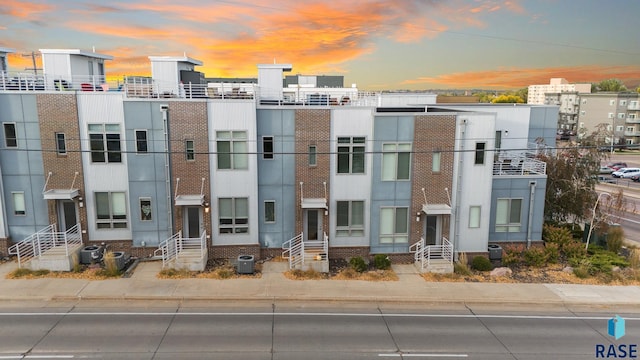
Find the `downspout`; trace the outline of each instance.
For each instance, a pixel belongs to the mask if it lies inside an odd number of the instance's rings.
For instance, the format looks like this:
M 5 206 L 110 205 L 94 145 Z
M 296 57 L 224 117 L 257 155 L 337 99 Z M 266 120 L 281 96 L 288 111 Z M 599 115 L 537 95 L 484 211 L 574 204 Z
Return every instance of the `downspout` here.
M 454 250 L 454 254 L 458 254 L 459 242 L 459 232 L 460 223 L 459 216 L 459 211 L 462 188 L 462 177 L 464 161 L 465 137 L 466 133 L 467 119 L 462 119 L 462 121 L 460 124 L 460 147 L 458 151 L 458 164 L 457 168 L 458 174 L 457 178 L 455 206 L 452 212 L 454 216 L 454 240 L 453 244 Z
M 534 202 L 535 189 L 536 185 L 536 181 L 530 181 L 529 184 L 530 188 L 529 207 L 528 221 L 527 232 L 527 248 L 530 248 L 531 244 L 532 222 L 533 218 Z
M 167 213 L 169 238 L 175 233 L 174 224 L 174 215 L 173 211 L 174 201 L 172 188 L 171 173 L 172 175 L 171 162 L 171 147 L 169 131 L 168 114 L 169 106 L 165 104 L 159 106 L 162 114 L 163 123 L 164 141 L 165 165 L 165 185 L 167 197 Z M 159 239 L 161 243 L 165 239 Z

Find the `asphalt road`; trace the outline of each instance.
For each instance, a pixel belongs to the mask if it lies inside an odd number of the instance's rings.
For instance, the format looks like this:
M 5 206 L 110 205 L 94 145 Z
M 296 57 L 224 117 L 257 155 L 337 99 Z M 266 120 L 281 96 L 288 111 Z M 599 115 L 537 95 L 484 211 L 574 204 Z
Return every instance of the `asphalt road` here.
M 626 336 L 618 341 L 607 335 L 607 322 L 613 313 L 577 312 L 566 309 L 496 309 L 444 308 L 422 309 L 418 307 L 400 308 L 383 308 L 370 304 L 326 304 L 321 307 L 310 307 L 303 303 L 279 305 L 270 304 L 210 306 L 204 303 L 188 307 L 165 305 L 160 301 L 159 305 L 118 307 L 111 303 L 72 307 L 28 307 L 0 309 L 0 359 L 244 359 L 248 360 L 267 359 L 438 359 L 464 358 L 471 359 L 576 359 L 595 358 L 596 345 L 640 344 L 640 314 L 619 314 L 626 319 Z

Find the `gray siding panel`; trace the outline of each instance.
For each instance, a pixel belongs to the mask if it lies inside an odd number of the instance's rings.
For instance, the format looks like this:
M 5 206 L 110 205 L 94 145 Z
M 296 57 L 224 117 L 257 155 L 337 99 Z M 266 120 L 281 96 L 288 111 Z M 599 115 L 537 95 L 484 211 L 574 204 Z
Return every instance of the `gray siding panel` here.
M 141 246 L 143 241 L 149 246 L 156 246 L 173 234 L 169 229 L 169 207 L 171 206 L 167 192 L 167 188 L 165 168 L 166 161 L 164 127 L 162 116 L 157 102 L 147 102 L 133 101 L 124 103 L 125 125 L 128 155 L 127 160 L 129 180 L 129 199 L 131 211 L 131 226 L 134 246 Z M 147 130 L 148 154 L 136 154 L 135 130 Z M 139 198 L 151 198 L 152 221 L 141 221 Z
M 268 159 L 258 156 L 258 173 L 259 239 L 261 247 L 280 248 L 284 242 L 293 237 L 295 232 L 295 196 L 296 192 L 295 177 L 295 112 L 291 110 L 269 109 L 262 109 L 257 111 L 257 125 L 258 151 L 262 153 L 262 136 L 274 136 L 274 159 Z M 265 223 L 264 204 L 266 200 L 275 200 L 275 223 Z
M 529 224 L 530 190 L 530 182 L 535 181 L 536 183 L 533 201 L 533 216 L 531 224 L 531 241 L 537 241 L 542 240 L 542 228 L 544 220 L 544 210 L 545 192 L 547 180 L 546 177 L 512 177 L 508 178 L 494 178 L 493 183 L 492 192 L 489 237 L 489 241 L 496 242 L 527 241 L 527 233 Z M 521 223 L 520 232 L 496 232 L 496 204 L 499 198 L 522 198 Z

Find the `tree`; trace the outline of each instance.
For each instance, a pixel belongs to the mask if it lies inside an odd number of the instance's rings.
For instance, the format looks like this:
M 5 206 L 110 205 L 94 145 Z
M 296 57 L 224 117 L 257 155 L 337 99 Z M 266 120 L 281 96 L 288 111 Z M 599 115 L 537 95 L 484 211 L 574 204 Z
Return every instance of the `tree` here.
M 516 91 L 515 94 L 516 95 L 523 99 L 526 104 L 528 97 L 528 88 L 523 88 Z
M 636 92 L 639 93 L 640 93 L 640 86 L 636 88 Z
M 542 160 L 546 163 L 547 178 L 544 215 L 546 220 L 558 223 L 569 222 L 581 222 L 591 216 L 592 209 L 597 198 L 595 187 L 601 161 L 608 157 L 608 153 L 599 152 L 598 148 L 606 137 L 601 134 L 603 128 L 599 127 L 592 133 L 583 137 L 580 147 L 576 146 L 558 149 L 556 154 L 542 155 Z
M 496 96 L 495 95 L 494 93 L 486 92 L 478 92 L 471 94 L 474 96 L 478 96 L 479 100 L 479 103 L 491 103 L 492 99 Z
M 621 80 L 617 79 L 607 79 L 602 81 L 598 83 L 592 84 L 592 92 L 621 92 L 628 91 L 627 87 L 622 82 Z
M 491 102 L 494 103 L 524 103 L 525 101 L 519 96 L 511 94 L 501 94 L 493 99 Z

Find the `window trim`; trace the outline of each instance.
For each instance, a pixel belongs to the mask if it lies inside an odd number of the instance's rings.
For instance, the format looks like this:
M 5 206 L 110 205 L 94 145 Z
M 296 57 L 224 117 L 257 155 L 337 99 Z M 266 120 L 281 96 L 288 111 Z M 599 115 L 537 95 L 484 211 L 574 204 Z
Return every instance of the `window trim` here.
M 486 142 L 476 142 L 474 163 L 476 165 L 483 165 L 485 164 Z
M 240 234 L 245 235 L 249 234 L 249 210 L 250 212 L 249 197 L 219 197 L 218 200 L 218 233 L 221 235 L 233 235 Z M 247 205 L 246 211 L 247 215 L 246 218 L 236 216 L 237 208 L 237 200 L 245 200 Z M 231 200 L 231 217 L 227 218 L 222 216 L 221 203 L 224 200 Z M 228 224 L 223 224 L 222 221 L 224 219 L 229 219 L 231 222 Z M 222 232 L 223 228 L 224 229 L 232 230 L 229 232 Z M 245 220 L 242 222 L 237 221 L 243 219 Z M 239 230 L 246 230 L 244 231 L 237 231 Z
M 263 205 L 264 213 L 264 222 L 268 224 L 271 224 L 276 223 L 276 204 L 275 200 L 265 200 Z M 272 219 L 268 219 L 267 214 L 269 213 L 267 210 L 267 204 L 271 204 L 273 217 Z
M 216 130 L 216 166 L 218 170 L 249 170 L 248 146 L 249 146 L 247 130 Z M 234 151 L 235 145 L 237 143 L 244 143 L 244 147 L 248 150 L 244 153 L 238 153 Z M 222 156 L 228 156 L 229 167 L 220 168 L 221 161 L 220 160 Z M 221 143 L 228 143 L 229 148 L 228 152 L 223 152 L 219 149 Z M 237 163 L 240 156 L 244 156 L 244 163 L 246 163 L 246 167 L 238 167 Z M 230 137 L 226 138 L 220 136 L 224 133 L 228 133 Z
M 380 209 L 380 216 L 379 223 L 380 221 L 379 234 L 379 244 L 384 245 L 408 244 L 409 240 L 409 234 L 410 230 L 409 221 L 409 207 L 397 206 L 381 206 Z M 386 209 L 393 209 L 393 216 L 392 223 L 394 228 L 392 233 L 383 233 L 383 228 L 384 222 L 382 218 L 383 212 Z M 398 214 L 398 209 L 404 209 L 406 214 L 405 224 L 406 228 L 406 232 L 400 233 L 396 231 L 398 231 L 397 224 L 398 226 L 397 218 Z M 381 238 L 391 238 L 391 242 L 383 242 Z
M 135 128 L 134 133 L 136 148 L 136 153 L 139 154 L 147 154 L 149 149 L 148 133 L 148 129 L 136 129 Z M 138 136 L 139 132 L 144 134 L 144 140 L 139 140 Z M 144 142 L 144 150 L 140 150 L 141 146 L 140 145 L 142 141 Z
M 57 155 L 64 156 L 68 155 L 67 154 L 66 135 L 64 132 L 56 132 L 55 135 L 56 151 Z
M 496 198 L 496 209 L 495 228 L 495 232 L 501 233 L 518 232 L 522 232 L 522 213 L 524 198 Z M 519 222 L 511 222 L 512 212 L 512 204 L 514 200 L 520 201 L 519 216 Z M 499 219 L 498 216 L 499 216 L 498 211 L 499 208 L 498 203 L 501 201 L 507 201 L 507 208 L 505 214 L 507 217 L 507 219 Z M 507 222 L 503 223 L 499 223 L 499 221 L 503 221 L 503 220 Z M 517 230 L 514 229 L 517 228 Z
M 265 160 L 273 160 L 274 158 L 274 136 L 263 136 L 262 139 L 262 145 L 263 149 L 262 153 L 264 161 Z M 269 142 L 270 144 L 271 150 L 269 151 L 266 150 L 266 146 Z
M 365 200 L 337 200 L 336 203 L 336 237 L 361 237 L 365 235 L 365 210 L 366 212 Z M 354 224 L 354 213 L 355 209 L 354 207 L 354 203 L 360 203 L 362 207 L 362 224 Z M 339 225 L 339 217 L 340 213 L 339 212 L 341 203 L 346 203 L 347 207 L 347 213 L 346 211 L 347 219 L 347 225 Z
M 3 125 L 4 142 L 5 148 L 18 148 L 19 142 L 18 144 L 17 127 L 17 123 L 15 122 L 4 122 Z M 13 137 L 8 137 L 7 132 L 8 127 L 12 127 L 13 131 Z M 12 140 L 11 143 L 12 143 L 10 146 L 10 140 Z
M 480 228 L 481 226 L 482 212 L 482 207 L 479 205 L 473 205 L 469 207 L 469 222 L 468 227 L 471 228 Z M 475 213 L 474 215 L 474 210 L 477 210 L 477 216 Z
M 382 143 L 382 158 L 381 173 L 382 181 L 411 181 L 412 149 L 412 143 L 408 142 L 397 142 L 395 143 Z M 385 157 L 386 159 L 390 158 L 384 155 L 393 155 L 393 160 L 395 167 L 394 172 L 392 178 L 385 178 Z M 400 168 L 400 154 L 408 154 L 408 159 L 407 164 L 408 168 L 404 170 L 406 170 L 407 178 L 399 178 Z M 392 150 L 385 150 L 385 146 L 392 146 L 395 148 Z M 401 150 L 399 149 L 404 146 L 408 146 L 408 150 L 405 149 Z M 387 166 L 391 166 L 390 164 Z
M 189 162 L 194 161 L 195 161 L 195 141 L 192 139 L 185 139 L 184 145 L 185 147 L 185 160 Z
M 317 165 L 317 146 L 315 145 L 309 145 L 308 150 L 308 163 L 310 167 L 316 167 Z
M 120 124 L 110 123 L 104 124 L 106 123 L 99 124 L 91 123 L 87 125 L 89 140 L 89 150 L 91 163 L 122 163 L 122 140 Z M 99 140 L 101 149 L 94 149 L 93 146 L 98 143 Z M 102 156 L 102 162 L 100 159 L 96 160 L 96 156 Z M 94 138 L 99 135 L 100 139 Z M 100 126 L 100 130 L 96 129 Z M 112 129 L 117 128 L 117 130 Z
M 113 191 L 111 192 L 99 191 L 94 192 L 95 221 L 96 229 L 99 230 L 122 229 L 129 228 L 127 208 L 127 194 L 123 191 Z M 109 213 L 107 218 L 100 219 L 99 206 L 99 200 L 98 198 L 99 194 L 107 194 L 108 207 Z M 113 198 L 116 194 L 123 197 L 123 208 L 124 214 L 116 215 L 114 207 L 115 204 Z M 100 225 L 108 225 L 108 227 L 101 227 Z M 115 218 L 117 216 L 121 216 L 123 218 Z M 119 225 L 125 225 L 123 226 L 117 226 Z
M 152 204 L 151 197 L 139 197 L 139 202 L 138 200 L 140 211 L 140 221 L 146 222 L 149 221 L 153 221 L 153 209 Z M 147 210 L 149 211 L 147 215 L 145 215 L 145 211 L 143 210 L 143 206 L 144 208 L 143 202 L 148 202 L 149 209 Z M 149 218 L 144 218 L 147 217 Z
M 356 175 L 366 174 L 366 160 L 365 156 L 367 139 L 366 136 L 338 136 L 336 144 L 336 173 L 339 175 L 343 175 L 358 174 Z M 362 158 L 362 171 L 354 172 L 355 164 L 354 157 L 361 154 Z M 341 171 L 341 158 L 344 159 L 344 155 L 347 155 L 347 159 L 348 171 Z M 353 150 L 362 148 L 362 152 L 356 152 Z M 341 148 L 349 150 L 346 152 L 341 152 Z M 362 142 L 355 142 L 356 139 L 362 139 Z M 348 138 L 348 142 L 344 141 Z
M 23 191 L 12 191 L 11 194 L 13 210 L 14 216 L 26 216 L 26 205 L 25 192 Z M 17 201 L 18 199 L 20 202 L 19 204 Z M 23 210 L 18 210 L 21 208 Z M 20 206 L 17 205 L 22 205 Z

